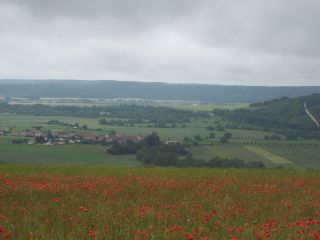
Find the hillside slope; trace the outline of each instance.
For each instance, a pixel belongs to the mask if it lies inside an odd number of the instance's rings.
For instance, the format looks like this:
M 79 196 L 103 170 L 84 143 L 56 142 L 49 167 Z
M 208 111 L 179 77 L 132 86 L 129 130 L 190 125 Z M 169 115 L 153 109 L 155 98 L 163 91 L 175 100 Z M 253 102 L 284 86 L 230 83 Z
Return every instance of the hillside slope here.
M 320 128 L 316 124 L 307 113 L 304 104 L 306 103 L 307 108 L 310 113 L 318 122 L 320 119 L 320 94 L 315 94 L 313 95 L 295 98 L 283 98 L 265 102 L 259 103 L 251 104 L 249 108 L 245 109 L 240 109 L 233 111 L 226 111 L 218 113 L 223 115 L 227 118 L 231 120 L 244 123 L 248 123 L 261 126 L 273 128 L 280 128 L 284 129 L 288 128 L 302 130 L 316 130 Z

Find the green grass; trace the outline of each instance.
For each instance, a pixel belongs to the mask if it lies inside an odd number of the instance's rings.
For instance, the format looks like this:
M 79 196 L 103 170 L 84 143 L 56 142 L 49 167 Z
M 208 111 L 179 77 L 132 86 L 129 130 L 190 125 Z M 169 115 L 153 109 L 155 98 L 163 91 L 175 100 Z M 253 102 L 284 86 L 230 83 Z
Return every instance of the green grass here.
M 192 147 L 191 146 L 190 151 L 196 158 L 200 158 L 205 160 L 209 160 L 214 157 L 218 157 L 227 159 L 238 158 L 242 159 L 246 162 L 259 161 L 263 162 L 267 166 L 272 167 L 276 165 L 266 158 L 248 150 L 244 147 L 240 146 L 225 145 L 223 146 L 204 146 Z
M 278 147 L 263 147 L 267 150 L 272 153 L 286 158 L 298 165 L 304 168 L 320 168 L 320 148 L 298 148 Z
M 273 154 L 273 153 L 266 150 L 262 148 L 255 146 L 246 146 L 245 148 L 254 153 L 258 155 L 267 159 L 276 164 L 291 164 L 293 163 L 289 160 L 281 156 Z
M 95 145 L 81 145 L 77 144 L 69 145 L 56 145 L 52 146 L 17 144 L 11 144 L 12 137 L 0 137 L 0 162 L 11 163 L 34 164 L 99 164 L 118 165 L 137 166 L 140 164 L 136 160 L 134 155 L 129 155 L 115 156 L 106 153 L 106 147 Z

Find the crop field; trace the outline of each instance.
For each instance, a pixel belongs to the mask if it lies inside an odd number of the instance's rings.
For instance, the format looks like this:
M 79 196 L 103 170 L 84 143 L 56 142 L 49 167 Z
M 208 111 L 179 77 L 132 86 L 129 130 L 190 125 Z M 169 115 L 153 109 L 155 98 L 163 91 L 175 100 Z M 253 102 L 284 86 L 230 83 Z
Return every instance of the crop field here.
M 42 167 L 38 166 L 8 165 L 2 164 L 0 168 L 0 239 L 190 239 L 320 239 L 320 171 L 269 170 L 232 170 L 153 168 L 111 168 L 99 166 Z

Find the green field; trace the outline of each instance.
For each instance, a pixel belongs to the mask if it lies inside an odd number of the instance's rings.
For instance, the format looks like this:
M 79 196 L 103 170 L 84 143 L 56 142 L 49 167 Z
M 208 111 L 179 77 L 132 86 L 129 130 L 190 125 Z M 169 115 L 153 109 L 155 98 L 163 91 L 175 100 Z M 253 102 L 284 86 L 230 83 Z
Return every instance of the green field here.
M 286 158 L 298 165 L 304 168 L 320 168 L 320 148 L 296 148 L 276 147 L 265 147 L 267 150 L 273 153 Z
M 276 166 L 273 162 L 266 158 L 262 156 L 250 151 L 244 147 L 240 146 L 236 146 L 226 145 L 224 146 L 207 146 L 193 147 L 190 149 L 192 154 L 196 157 L 199 158 L 203 159 L 208 160 L 213 157 L 217 157 L 229 159 L 240 158 L 247 162 L 254 161 L 259 161 L 263 162 L 266 166 L 272 167 Z
M 137 166 L 140 164 L 136 160 L 134 155 L 126 155 L 118 156 L 106 154 L 106 148 L 98 145 L 81 145 L 77 144 L 69 145 L 57 145 L 51 146 L 37 145 L 15 144 L 11 144 L 12 137 L 0 137 L 0 162 L 5 163 L 37 164 L 50 164 L 48 165 L 57 164 L 101 164 L 116 165 Z
M 287 164 L 291 164 L 293 163 L 289 160 L 281 156 L 273 154 L 273 153 L 266 150 L 262 148 L 254 146 L 246 146 L 245 148 L 251 152 L 252 152 L 276 164 L 281 164 L 285 165 Z

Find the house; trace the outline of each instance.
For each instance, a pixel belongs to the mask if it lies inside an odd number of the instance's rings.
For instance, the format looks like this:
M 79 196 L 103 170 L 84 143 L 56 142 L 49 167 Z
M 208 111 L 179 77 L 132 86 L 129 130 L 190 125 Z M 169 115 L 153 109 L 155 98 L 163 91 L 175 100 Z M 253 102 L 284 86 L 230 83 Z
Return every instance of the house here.
M 53 143 L 49 142 L 47 142 L 42 145 L 49 146 L 53 146 Z
M 61 138 L 66 139 L 75 137 L 75 133 L 74 132 L 62 131 L 54 131 L 51 133 L 53 137 L 57 138 Z
M 34 137 L 34 133 L 32 131 L 26 130 L 21 132 L 20 131 L 19 136 L 28 137 Z
M 77 137 L 82 138 L 86 140 L 96 140 L 99 136 L 94 132 L 80 132 L 76 134 Z
M 110 112 L 100 112 L 99 115 L 102 116 L 106 116 L 110 115 Z
M 44 136 L 42 137 L 47 137 L 48 132 L 47 134 L 47 132 L 38 130 L 39 131 L 34 131 L 34 137 L 39 137 Z

